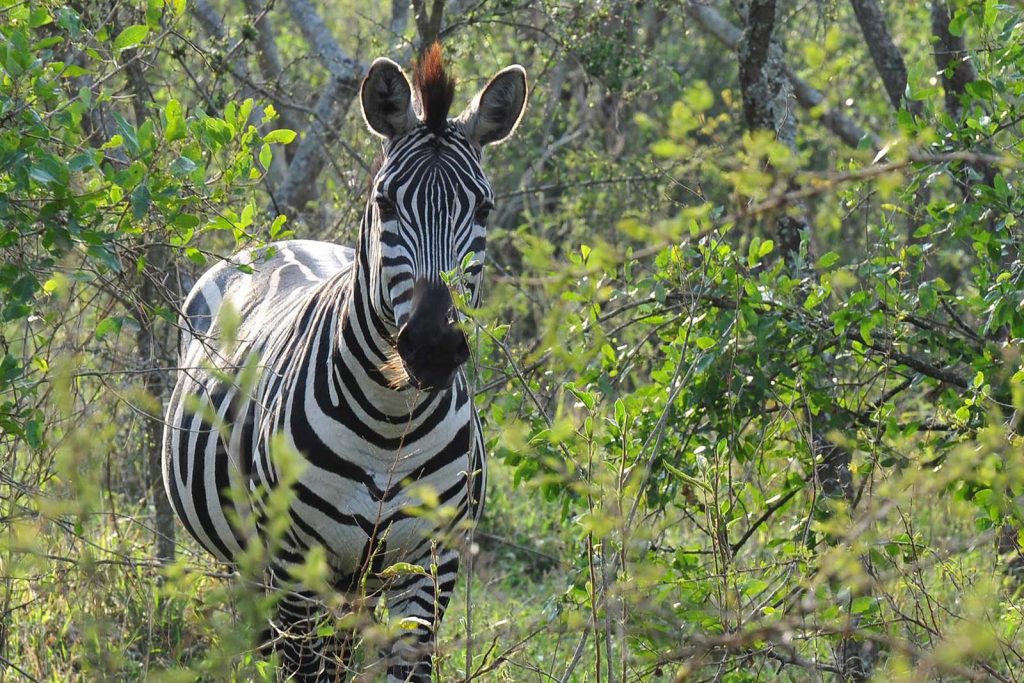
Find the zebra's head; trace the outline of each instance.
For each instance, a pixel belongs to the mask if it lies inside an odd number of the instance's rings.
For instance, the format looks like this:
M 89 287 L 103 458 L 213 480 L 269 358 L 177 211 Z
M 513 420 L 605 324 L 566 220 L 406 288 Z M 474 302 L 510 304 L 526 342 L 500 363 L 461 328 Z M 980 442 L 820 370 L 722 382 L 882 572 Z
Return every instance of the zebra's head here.
M 456 287 L 473 306 L 478 302 L 486 241 L 486 222 L 493 205 L 493 190 L 482 168 L 483 147 L 503 141 L 513 133 L 525 109 L 527 90 L 526 72 L 516 64 L 495 75 L 457 118 L 448 117 L 454 94 L 455 80 L 445 72 L 439 45 L 435 44 L 417 64 L 411 84 L 397 64 L 384 58 L 374 61 L 360 88 L 363 115 L 370 129 L 384 139 L 382 163 L 373 181 L 365 225 L 370 231 L 366 245 L 374 303 L 382 319 L 395 327 L 397 352 L 410 384 L 423 389 L 447 388 L 469 355 L 468 343 L 460 327 L 450 288 Z

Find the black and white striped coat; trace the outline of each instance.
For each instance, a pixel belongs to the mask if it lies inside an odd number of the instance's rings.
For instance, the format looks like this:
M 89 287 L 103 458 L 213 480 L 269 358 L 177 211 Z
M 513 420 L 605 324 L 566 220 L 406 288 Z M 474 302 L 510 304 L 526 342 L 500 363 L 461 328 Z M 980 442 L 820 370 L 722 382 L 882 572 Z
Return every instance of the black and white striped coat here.
M 361 97 L 366 123 L 385 140 L 383 157 L 364 216 L 356 249 L 303 240 L 285 242 L 217 264 L 196 283 L 184 305 L 181 371 L 168 407 L 164 443 L 164 482 L 173 507 L 189 532 L 213 555 L 233 563 L 254 539 L 268 546 L 267 577 L 282 597 L 269 621 L 271 647 L 281 654 L 281 676 L 302 680 L 343 680 L 348 635 L 317 637 L 324 600 L 291 573 L 319 545 L 326 553 L 333 591 L 350 596 L 362 587 L 385 592 L 391 621 L 414 626 L 390 643 L 387 663 L 388 681 L 429 681 L 434 636 L 457 576 L 459 525 L 480 515 L 485 479 L 484 449 L 479 422 L 462 366 L 469 352 L 450 293 L 451 274 L 470 302 L 477 299 L 492 191 L 480 165 L 483 146 L 507 138 L 519 122 L 526 100 L 526 75 L 519 66 L 506 68 L 491 80 L 459 118 L 447 119 L 453 88 L 436 45 L 418 65 L 414 88 L 394 62 L 377 59 L 364 81 Z M 266 507 L 267 493 L 286 482 L 291 492 L 286 521 Z M 385 582 L 378 573 L 399 561 L 426 568 Z M 438 505 L 428 514 L 415 512 L 426 502 Z

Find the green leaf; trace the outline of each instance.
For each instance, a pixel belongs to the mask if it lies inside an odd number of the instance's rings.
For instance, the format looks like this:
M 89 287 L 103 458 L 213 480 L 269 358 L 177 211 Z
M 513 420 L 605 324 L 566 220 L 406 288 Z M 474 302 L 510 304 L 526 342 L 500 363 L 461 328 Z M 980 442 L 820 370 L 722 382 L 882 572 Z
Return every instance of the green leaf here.
M 585 390 L 577 388 L 573 383 L 566 384 L 566 389 L 589 410 L 593 410 L 596 404 L 596 400 L 594 394 Z
M 173 175 L 180 176 L 189 174 L 198 168 L 197 164 L 191 159 L 182 155 L 170 164 L 170 171 Z
M 954 36 L 959 37 L 963 35 L 964 26 L 967 18 L 967 13 L 962 9 L 957 11 L 951 20 L 948 27 L 949 33 Z
M 936 309 L 937 301 L 937 295 L 934 288 L 931 284 L 926 282 L 921 284 L 918 289 L 918 298 L 923 312 L 930 313 Z
M 966 92 L 976 99 L 991 100 L 995 98 L 995 90 L 991 83 L 986 80 L 980 79 L 965 84 L 965 88 Z
M 287 216 L 282 214 L 277 216 L 271 224 L 269 232 L 271 239 L 276 239 L 280 233 L 287 220 Z
M 716 340 L 708 336 L 699 336 L 695 341 L 696 345 L 702 350 L 706 350 L 712 348 L 717 344 Z
M 87 252 L 91 258 L 115 272 L 122 272 L 122 268 L 119 261 L 104 245 L 94 244 L 88 247 Z
M 170 142 L 184 138 L 186 133 L 186 126 L 182 106 L 179 101 L 175 99 L 171 99 L 167 104 L 165 111 L 166 118 L 165 135 L 165 140 Z
M 379 577 L 384 578 L 388 578 L 403 575 L 420 575 L 427 576 L 428 573 L 422 566 L 405 562 L 397 562 L 385 568 L 379 573 Z
M 48 185 L 56 183 L 56 178 L 50 172 L 50 171 L 40 166 L 34 166 L 29 169 L 29 176 L 34 180 L 44 185 Z
M 813 69 L 820 67 L 825 61 L 827 54 L 824 46 L 812 40 L 807 43 L 804 48 L 804 56 L 808 66 Z
M 151 198 L 150 191 L 146 183 L 140 183 L 133 191 L 130 196 L 133 216 L 136 220 L 140 220 L 145 216 L 150 204 Z
M 207 260 L 203 253 L 194 247 L 190 247 L 185 250 L 186 257 L 195 264 L 202 266 L 206 265 Z
M 994 0 L 985 0 L 983 18 L 983 23 L 986 28 L 993 28 L 997 17 L 998 9 L 998 3 Z
M 816 264 L 816 269 L 820 271 L 826 271 L 838 261 L 840 257 L 838 253 L 833 251 L 830 251 L 820 257 Z
M 861 596 L 852 600 L 850 610 L 851 614 L 860 614 L 871 611 L 874 611 L 877 605 L 876 600 L 873 596 Z
M 37 7 L 31 11 L 28 23 L 31 28 L 37 28 L 52 23 L 52 17 L 46 9 L 41 7 Z
M 129 123 L 121 114 L 115 111 L 112 115 L 123 139 L 126 148 L 130 155 L 135 156 L 140 155 L 141 149 L 139 144 L 137 132 L 134 126 Z
M 101 341 L 111 335 L 115 335 L 120 332 L 122 325 L 122 318 L 118 316 L 112 316 L 103 319 L 97 325 L 94 332 L 96 339 Z
M 242 210 L 239 220 L 239 224 L 241 228 L 247 228 L 252 225 L 253 219 L 255 212 L 255 205 L 253 202 L 249 202 Z
M 688 87 L 683 96 L 685 100 L 694 111 L 701 112 L 708 110 L 714 105 L 714 93 L 705 81 L 698 80 Z
M 687 474 L 666 461 L 663 464 L 666 469 L 672 474 L 684 482 L 700 489 L 709 494 L 713 494 L 713 491 L 708 484 Z
M 77 78 L 90 73 L 88 70 L 78 65 L 70 64 L 65 67 L 61 73 L 62 76 L 66 78 Z
M 288 144 L 292 142 L 297 135 L 294 131 L 287 129 L 277 129 L 266 134 L 263 139 L 265 143 L 273 143 Z
M 115 134 L 105 143 L 101 147 L 102 150 L 111 149 L 117 148 L 124 144 L 124 140 L 123 136 L 119 134 Z
M 40 449 L 44 442 L 44 425 L 38 418 L 30 421 L 25 425 L 24 433 L 26 441 L 32 449 Z
M 859 326 L 860 335 L 868 346 L 874 346 L 874 341 L 872 335 L 872 330 L 877 326 L 873 319 L 869 318 L 869 319 L 862 321 Z
M 72 157 L 68 164 L 68 167 L 71 172 L 76 173 L 96 166 L 96 161 L 93 153 L 88 152 L 84 152 Z
M 1001 198 L 1005 198 L 1009 196 L 1010 192 L 1010 187 L 1005 178 L 1002 174 L 997 174 L 994 179 L 993 187 Z
M 125 28 L 115 39 L 113 43 L 114 49 L 120 51 L 134 47 L 143 41 L 149 33 L 149 27 L 145 25 L 133 25 Z

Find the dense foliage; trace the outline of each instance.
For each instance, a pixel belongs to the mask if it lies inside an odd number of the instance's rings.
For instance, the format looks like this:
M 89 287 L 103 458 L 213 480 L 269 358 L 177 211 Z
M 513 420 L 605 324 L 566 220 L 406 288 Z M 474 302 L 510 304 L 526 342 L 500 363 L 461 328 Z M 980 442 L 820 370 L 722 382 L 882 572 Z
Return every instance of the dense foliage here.
M 1024 680 L 1021 588 L 1024 475 L 1024 228 L 1024 9 L 987 0 L 894 4 L 875 17 L 875 2 L 624 3 L 576 1 L 311 5 L 303 0 L 208 4 L 208 0 L 64 3 L 5 1 L 0 11 L 0 680 L 243 680 L 275 676 L 253 650 L 264 595 L 211 562 L 170 520 L 159 481 L 159 415 L 175 360 L 176 308 L 202 267 L 244 245 L 294 236 L 352 242 L 375 148 L 349 99 L 365 64 L 380 54 L 407 61 L 439 29 L 464 98 L 495 69 L 520 61 L 532 77 L 531 107 L 516 139 L 493 152 L 487 162 L 499 196 L 489 235 L 485 307 L 466 311 L 472 322 L 472 378 L 493 458 L 487 512 L 443 629 L 438 658 L 440 680 L 623 681 Z

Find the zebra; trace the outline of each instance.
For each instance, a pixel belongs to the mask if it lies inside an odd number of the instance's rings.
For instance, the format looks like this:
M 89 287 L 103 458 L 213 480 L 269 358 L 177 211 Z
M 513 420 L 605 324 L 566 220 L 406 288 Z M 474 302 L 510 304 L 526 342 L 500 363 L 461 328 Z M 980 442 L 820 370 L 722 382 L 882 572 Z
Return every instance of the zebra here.
M 414 65 L 412 83 L 396 63 L 383 57 L 372 62 L 359 90 L 363 116 L 370 131 L 381 138 L 382 152 L 362 219 L 355 249 L 317 241 L 293 240 L 267 245 L 215 265 L 197 281 L 183 303 L 179 372 L 167 409 L 163 445 L 163 477 L 167 495 L 186 530 L 219 561 L 238 564 L 252 541 L 265 547 L 264 574 L 270 593 L 279 598 L 267 621 L 266 647 L 280 656 L 279 678 L 308 681 L 344 680 L 353 632 L 322 629 L 328 606 L 323 592 L 303 583 L 296 571 L 315 548 L 327 556 L 329 596 L 383 595 L 390 620 L 408 629 L 384 644 L 388 682 L 431 680 L 435 636 L 456 580 L 464 529 L 481 515 L 486 477 L 483 432 L 462 367 L 471 354 L 452 291 L 473 306 L 479 305 L 488 218 L 495 194 L 481 167 L 484 147 L 509 139 L 519 124 L 528 100 L 526 71 L 516 64 L 497 72 L 458 117 L 448 118 L 456 87 L 436 43 Z M 282 512 L 267 501 L 282 486 L 292 493 Z M 443 514 L 418 514 L 428 496 L 430 490 Z M 296 456 L 302 467 L 288 472 Z

